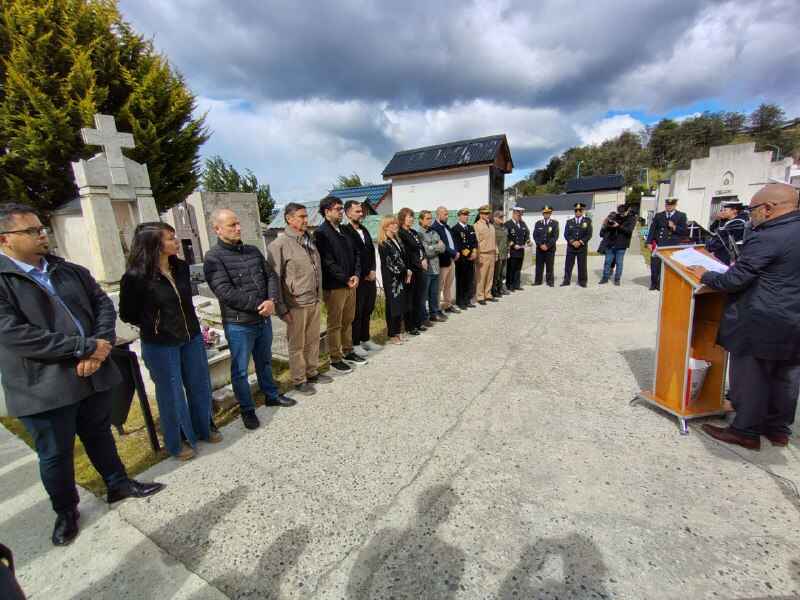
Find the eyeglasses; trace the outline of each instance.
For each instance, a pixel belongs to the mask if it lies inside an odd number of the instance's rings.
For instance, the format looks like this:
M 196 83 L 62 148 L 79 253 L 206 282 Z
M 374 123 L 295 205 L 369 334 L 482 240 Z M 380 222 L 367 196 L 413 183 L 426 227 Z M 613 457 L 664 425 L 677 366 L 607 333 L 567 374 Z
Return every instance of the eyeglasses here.
M 763 206 L 766 206 L 771 204 L 768 202 L 764 202 L 757 204 L 748 206 L 749 211 L 751 212 Z
M 31 227 L 24 229 L 18 230 L 4 231 L 0 231 L 0 234 L 23 234 L 33 236 L 50 235 L 50 229 L 45 227 Z

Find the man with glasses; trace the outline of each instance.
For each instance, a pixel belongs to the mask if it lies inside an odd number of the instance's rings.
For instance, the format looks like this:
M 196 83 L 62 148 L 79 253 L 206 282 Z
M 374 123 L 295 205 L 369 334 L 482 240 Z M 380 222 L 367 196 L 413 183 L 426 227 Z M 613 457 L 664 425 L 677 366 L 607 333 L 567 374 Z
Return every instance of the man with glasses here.
M 720 325 L 717 342 L 730 353 L 730 396 L 736 415 L 730 427 L 725 428 L 707 424 L 702 426 L 704 431 L 717 440 L 755 450 L 760 449 L 760 435 L 764 436 L 775 446 L 786 446 L 790 436 L 800 390 L 800 243 L 800 211 L 798 207 L 798 190 L 787 184 L 768 184 L 755 194 L 750 203 L 751 232 L 742 246 L 740 256 L 726 273 L 714 273 L 697 266 L 691 269 L 706 286 L 729 293 L 728 300 Z
M 665 210 L 655 215 L 648 231 L 647 243 L 653 253 L 659 247 L 666 247 L 679 245 L 685 241 L 689 233 L 687 215 L 677 209 L 678 198 L 671 197 L 665 199 Z M 651 284 L 649 290 L 654 291 L 660 290 L 661 268 L 661 258 L 652 255 L 650 264 L 651 270 Z
M 119 456 L 110 429 L 111 389 L 120 382 L 120 374 L 108 358 L 115 341 L 116 315 L 113 304 L 86 269 L 49 254 L 48 233 L 31 207 L 19 204 L 0 204 L 0 375 L 9 415 L 20 419 L 32 438 L 39 460 L 41 478 L 57 516 L 51 540 L 54 545 L 67 545 L 78 535 L 78 497 L 74 473 L 74 438 L 78 434 L 90 460 L 107 485 L 107 502 L 112 503 L 128 497 L 148 497 L 163 488 L 162 484 L 137 482 L 129 478 Z

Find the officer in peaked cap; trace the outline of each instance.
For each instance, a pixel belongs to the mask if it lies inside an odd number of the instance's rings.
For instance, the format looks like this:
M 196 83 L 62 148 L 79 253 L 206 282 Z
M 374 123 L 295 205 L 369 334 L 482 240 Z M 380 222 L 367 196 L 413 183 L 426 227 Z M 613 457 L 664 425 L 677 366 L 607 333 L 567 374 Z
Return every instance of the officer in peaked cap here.
M 567 221 L 565 229 L 565 237 L 567 245 L 564 279 L 560 286 L 570 286 L 572 271 L 576 260 L 578 264 L 578 284 L 582 287 L 587 287 L 588 276 L 587 267 L 588 244 L 592 236 L 592 223 L 590 218 L 584 215 L 586 205 L 577 201 L 574 205 L 575 216 Z
M 521 273 L 523 261 L 525 253 L 525 247 L 531 245 L 530 231 L 523 219 L 524 208 L 516 205 L 512 209 L 512 218 L 505 222 L 505 226 L 508 232 L 509 250 L 509 257 L 507 265 L 506 287 L 511 291 L 521 290 Z
M 686 214 L 677 210 L 678 198 L 670 197 L 665 200 L 665 210 L 656 214 L 653 219 L 648 232 L 647 242 L 653 251 L 658 247 L 675 246 L 681 244 L 688 235 L 688 222 Z M 661 259 L 653 255 L 651 259 L 651 283 L 650 290 L 660 290 Z
M 454 237 L 455 249 L 458 254 L 455 265 L 456 273 L 456 302 L 461 310 L 476 306 L 471 300 L 475 269 L 474 262 L 477 258 L 477 240 L 473 226 L 468 223 L 469 209 L 463 208 L 458 211 L 458 222 L 451 228 Z
M 546 204 L 542 210 L 543 218 L 534 223 L 533 238 L 536 247 L 535 262 L 535 276 L 533 285 L 541 285 L 544 276 L 548 286 L 554 287 L 554 260 L 559 232 L 559 223 L 551 218 L 553 208 Z
M 728 265 L 735 261 L 744 242 L 745 234 L 749 219 L 745 211 L 745 205 L 738 201 L 727 201 L 722 204 L 716 220 L 712 222 L 710 227 L 713 237 L 707 242 L 706 247 L 716 258 Z

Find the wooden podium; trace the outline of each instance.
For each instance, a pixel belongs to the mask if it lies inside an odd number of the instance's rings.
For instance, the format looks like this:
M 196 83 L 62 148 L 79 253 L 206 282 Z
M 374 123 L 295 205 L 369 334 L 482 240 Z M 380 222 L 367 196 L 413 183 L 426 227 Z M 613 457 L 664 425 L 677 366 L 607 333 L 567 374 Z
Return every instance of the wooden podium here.
M 656 353 L 655 376 L 652 390 L 643 390 L 637 397 L 677 417 L 682 435 L 688 434 L 687 419 L 723 414 L 724 390 L 727 367 L 727 352 L 715 342 L 727 295 L 704 286 L 685 266 L 671 258 L 673 253 L 688 247 L 711 256 L 701 245 L 658 248 L 655 255 L 662 259 L 661 285 Z M 692 401 L 688 392 L 690 358 L 701 359 L 712 363 L 698 397 Z

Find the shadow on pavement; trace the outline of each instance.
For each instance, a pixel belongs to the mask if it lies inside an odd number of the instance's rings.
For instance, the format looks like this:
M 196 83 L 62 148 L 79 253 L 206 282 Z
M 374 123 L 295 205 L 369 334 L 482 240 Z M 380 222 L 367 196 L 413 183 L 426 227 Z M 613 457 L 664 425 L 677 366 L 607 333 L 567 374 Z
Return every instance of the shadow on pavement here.
M 651 281 L 649 276 L 644 276 L 640 277 L 632 278 L 631 282 L 634 284 L 649 288 Z
M 655 373 L 655 350 L 652 348 L 640 348 L 637 349 L 621 351 L 620 354 L 626 362 L 640 389 L 652 389 Z
M 417 514 L 413 523 L 406 529 L 387 528 L 379 531 L 361 551 L 350 574 L 347 589 L 347 599 L 352 600 L 370 600 L 374 598 L 428 598 L 447 599 L 457 597 L 464 571 L 466 556 L 460 549 L 442 540 L 437 534 L 437 529 L 448 520 L 450 513 L 459 501 L 457 494 L 447 485 L 438 485 L 428 488 L 417 500 Z
M 607 573 L 607 569 L 600 552 L 595 543 L 586 537 L 574 533 L 561 538 L 544 538 L 527 546 L 513 570 L 509 573 L 502 585 L 497 597 L 502 600 L 550 598 L 611 598 L 602 581 Z M 560 563 L 560 570 L 553 566 L 554 559 Z

